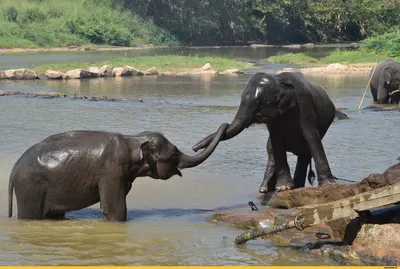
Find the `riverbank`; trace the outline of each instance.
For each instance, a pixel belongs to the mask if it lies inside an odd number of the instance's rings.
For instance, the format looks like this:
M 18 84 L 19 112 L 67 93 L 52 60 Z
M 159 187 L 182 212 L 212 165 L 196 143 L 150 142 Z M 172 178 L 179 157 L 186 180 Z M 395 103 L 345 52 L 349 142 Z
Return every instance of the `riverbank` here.
M 265 239 L 258 239 L 262 244 L 269 245 L 291 247 L 314 253 L 319 255 L 328 256 L 345 265 L 400 265 L 400 238 L 395 232 L 400 226 L 400 206 L 394 206 L 389 208 L 385 207 L 371 211 L 362 211 L 357 218 L 344 217 L 330 222 L 318 224 L 314 226 L 308 227 L 301 231 L 296 229 L 284 230 Z M 325 185 L 321 187 L 308 187 L 282 192 L 267 196 L 260 196 L 261 204 L 269 207 L 261 207 L 259 211 L 243 210 L 232 210 L 216 212 L 209 220 L 216 223 L 226 223 L 238 228 L 245 229 L 272 227 L 290 221 L 303 206 L 312 205 L 322 205 L 330 202 L 352 197 L 356 195 L 387 186 L 391 186 L 400 182 L 400 163 L 390 167 L 382 173 L 371 174 L 358 183 L 350 184 L 339 184 Z

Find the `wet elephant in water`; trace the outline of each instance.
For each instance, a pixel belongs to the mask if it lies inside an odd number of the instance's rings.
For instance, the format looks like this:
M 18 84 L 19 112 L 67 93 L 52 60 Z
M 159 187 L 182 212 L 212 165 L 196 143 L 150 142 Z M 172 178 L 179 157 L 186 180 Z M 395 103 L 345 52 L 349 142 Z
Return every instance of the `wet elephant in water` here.
M 319 185 L 336 182 L 329 165 L 322 143 L 322 139 L 333 121 L 337 112 L 333 103 L 324 89 L 318 85 L 305 78 L 303 74 L 298 72 L 284 72 L 277 75 L 272 75 L 264 73 L 258 73 L 251 77 L 242 93 L 240 105 L 234 118 L 222 140 L 231 139 L 253 124 L 266 124 L 269 134 L 267 145 L 268 161 L 263 181 L 259 189 L 260 193 L 265 193 L 269 190 L 281 191 L 304 186 L 308 166 L 313 158 L 315 163 Z M 287 161 L 286 152 L 291 152 L 297 155 L 297 163 L 293 179 L 292 179 Z M 215 133 L 205 138 L 192 147 L 194 151 L 207 147 L 216 135 Z
M 400 96 L 399 92 L 400 88 L 400 63 L 392 60 L 384 60 L 376 65 L 374 73 L 372 68 L 370 74 L 370 78 L 372 74 L 372 77 L 370 83 L 370 87 L 374 102 L 380 104 L 384 104 L 393 103 L 398 104 L 400 100 Z M 392 96 L 393 93 L 397 93 L 397 94 Z
M 135 135 L 123 135 L 118 133 L 95 131 L 72 131 L 53 135 L 30 147 L 17 161 L 12 170 L 9 181 L 9 217 L 12 217 L 12 199 L 14 187 L 17 200 L 18 219 L 31 219 L 62 218 L 66 212 L 78 210 L 100 202 L 105 219 L 115 221 L 125 221 L 127 213 L 126 202 L 126 196 L 129 192 L 133 181 L 138 177 L 148 176 L 153 178 L 166 180 L 175 175 L 182 176 L 180 169 L 194 167 L 200 164 L 208 158 L 218 145 L 221 135 L 224 134 L 229 125 L 222 123 L 216 136 L 207 148 L 195 156 L 189 156 L 180 151 L 160 133 L 152 132 L 145 132 Z

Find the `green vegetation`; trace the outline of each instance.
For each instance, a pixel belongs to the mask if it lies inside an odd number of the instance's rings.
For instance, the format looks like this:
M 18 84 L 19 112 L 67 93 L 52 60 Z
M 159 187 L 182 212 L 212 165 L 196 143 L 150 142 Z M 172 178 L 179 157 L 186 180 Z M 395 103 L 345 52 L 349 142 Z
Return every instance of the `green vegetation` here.
M 377 37 L 386 33 L 396 34 L 392 27 L 400 25 L 400 0 L 277 0 L 106 0 L 0 0 L 0 47 L 6 48 L 19 47 L 56 47 L 74 45 L 105 45 L 128 46 L 153 45 L 224 45 L 245 44 L 254 42 L 275 44 L 342 41 L 347 40 L 356 41 L 375 36 L 376 40 L 370 44 L 373 48 L 384 43 L 387 36 Z M 386 44 L 389 56 L 399 50 L 398 38 L 391 44 Z
M 173 36 L 150 21 L 144 20 L 137 15 L 129 11 L 123 11 L 114 6 L 112 0 L 70 0 L 66 1 L 54 0 L 0 0 L 0 48 L 11 48 L 20 47 L 24 48 L 41 47 L 56 47 L 76 45 L 103 44 L 122 46 L 134 46 L 146 44 L 161 45 L 175 45 L 180 44 Z
M 267 58 L 268 61 L 276 63 L 299 64 L 305 65 L 339 63 L 366 63 L 375 62 L 379 59 L 392 59 L 400 61 L 400 28 L 382 35 L 375 35 L 362 41 L 360 49 L 354 50 L 337 50 L 331 53 L 327 56 L 321 59 L 317 59 L 306 55 L 303 53 L 292 53 L 280 54 Z
M 162 72 L 172 71 L 177 72 L 201 68 L 205 63 L 210 63 L 214 69 L 219 71 L 233 68 L 242 69 L 248 68 L 252 65 L 248 63 L 238 61 L 225 58 L 213 57 L 180 56 L 172 55 L 167 56 L 140 57 L 132 58 L 122 58 L 109 61 L 86 63 L 72 63 L 48 64 L 35 67 L 33 70 L 43 72 L 50 69 L 53 70 L 65 71 L 80 68 L 84 69 L 93 66 L 101 67 L 106 64 L 110 64 L 115 67 L 130 66 L 141 70 L 145 70 L 150 68 L 155 67 Z

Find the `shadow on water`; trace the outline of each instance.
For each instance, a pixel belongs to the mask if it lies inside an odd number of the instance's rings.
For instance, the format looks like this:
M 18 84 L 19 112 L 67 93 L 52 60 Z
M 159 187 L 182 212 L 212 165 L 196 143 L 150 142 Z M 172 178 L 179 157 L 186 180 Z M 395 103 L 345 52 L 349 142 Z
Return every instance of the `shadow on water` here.
M 151 218 L 170 218 L 186 216 L 203 215 L 201 214 L 209 213 L 222 210 L 232 210 L 246 207 L 242 204 L 238 204 L 236 205 L 219 207 L 212 209 L 192 209 L 178 208 L 156 209 L 155 208 L 149 209 L 135 209 L 127 210 L 127 221 L 135 221 L 140 219 Z M 101 209 L 91 208 L 87 208 L 78 211 L 70 212 L 66 213 L 65 220 L 78 220 L 95 219 L 99 219 L 102 217 L 102 213 Z

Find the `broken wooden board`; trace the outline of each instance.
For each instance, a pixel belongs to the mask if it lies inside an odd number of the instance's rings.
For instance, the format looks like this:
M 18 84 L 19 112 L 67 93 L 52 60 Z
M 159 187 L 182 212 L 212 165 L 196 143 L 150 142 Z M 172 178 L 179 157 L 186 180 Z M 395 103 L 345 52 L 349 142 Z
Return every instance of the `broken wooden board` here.
M 303 206 L 298 208 L 299 212 L 292 221 L 271 227 L 267 227 L 263 229 L 255 229 L 238 236 L 235 240 L 235 244 L 242 244 L 249 240 L 268 235 L 287 229 L 296 228 L 301 230 L 307 227 L 340 219 L 348 217 L 353 218 L 360 216 L 357 212 L 365 211 L 397 203 L 400 201 L 400 183 L 398 183 L 377 189 L 359 194 L 349 198 L 346 198 L 323 204 Z

